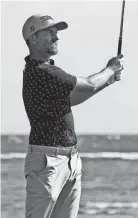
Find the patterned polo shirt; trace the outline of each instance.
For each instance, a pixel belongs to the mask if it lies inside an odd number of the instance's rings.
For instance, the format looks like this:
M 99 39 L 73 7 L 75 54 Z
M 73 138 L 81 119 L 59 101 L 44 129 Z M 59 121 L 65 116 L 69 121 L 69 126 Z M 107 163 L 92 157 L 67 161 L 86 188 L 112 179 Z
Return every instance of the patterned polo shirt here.
M 33 59 L 31 61 L 30 56 L 25 57 L 26 64 L 23 73 L 23 88 L 22 92 L 25 109 L 30 123 L 31 129 L 29 137 L 29 144 L 35 145 L 50 146 L 62 146 L 66 147 L 71 146 L 77 144 L 77 138 L 74 129 L 74 122 L 72 113 L 71 108 L 70 98 L 70 94 L 76 84 L 76 77 L 68 74 L 60 68 L 51 64 L 47 64 L 42 61 L 40 61 Z

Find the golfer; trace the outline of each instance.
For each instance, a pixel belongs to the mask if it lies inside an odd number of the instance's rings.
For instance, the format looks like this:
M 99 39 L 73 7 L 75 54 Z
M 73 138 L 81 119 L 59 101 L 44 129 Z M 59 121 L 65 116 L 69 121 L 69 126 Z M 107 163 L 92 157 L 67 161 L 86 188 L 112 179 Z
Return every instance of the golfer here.
M 25 218 L 76 218 L 78 213 L 81 191 L 81 168 L 82 170 L 81 160 L 78 151 L 77 139 L 75 134 L 73 117 L 71 107 L 82 103 L 104 88 L 117 81 L 121 80 L 123 69 L 123 55 L 120 55 L 109 60 L 105 68 L 98 73 L 86 77 L 80 78 L 69 74 L 62 69 L 55 65 L 51 57 L 52 56 L 58 54 L 58 37 L 57 35 L 58 31 L 66 29 L 68 27 L 67 23 L 63 21 L 59 22 L 55 22 L 51 16 L 33 15 L 24 24 L 22 32 L 23 33 L 23 37 L 29 49 L 29 55 L 25 59 L 26 64 L 23 73 L 23 99 L 25 108 L 31 127 L 28 150 L 25 161 L 26 194 L 25 211 Z

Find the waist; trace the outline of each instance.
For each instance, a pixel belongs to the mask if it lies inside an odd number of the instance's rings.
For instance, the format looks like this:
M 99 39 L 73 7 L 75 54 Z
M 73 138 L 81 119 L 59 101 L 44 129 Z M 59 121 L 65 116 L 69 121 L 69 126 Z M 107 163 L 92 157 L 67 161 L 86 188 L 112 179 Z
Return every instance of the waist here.
M 58 147 L 46 146 L 30 145 L 28 147 L 28 152 L 35 152 L 44 153 L 48 154 L 52 156 L 63 155 L 72 155 L 77 153 L 78 151 L 78 147 L 77 145 L 70 147 Z
M 75 132 L 75 131 L 71 130 L 73 131 L 65 130 L 61 130 L 59 126 L 56 127 L 58 128 L 48 130 L 47 128 L 43 128 L 43 126 L 41 130 L 37 129 L 31 129 L 30 135 L 29 138 L 29 144 L 32 145 L 37 145 L 41 146 L 41 145 L 45 146 L 49 146 L 58 147 L 58 145 L 60 145 L 59 147 L 72 147 L 72 146 L 77 144 L 77 138 Z M 39 135 L 38 133 L 39 130 Z

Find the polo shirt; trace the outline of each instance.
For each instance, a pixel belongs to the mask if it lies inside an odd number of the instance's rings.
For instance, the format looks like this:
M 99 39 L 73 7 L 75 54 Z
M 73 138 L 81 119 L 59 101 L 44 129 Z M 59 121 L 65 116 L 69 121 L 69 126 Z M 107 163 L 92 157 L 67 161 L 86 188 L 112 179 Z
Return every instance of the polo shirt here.
M 74 76 L 67 73 L 60 68 L 52 64 L 48 64 L 43 61 L 32 59 L 31 60 L 29 55 L 25 59 L 26 64 L 23 73 L 23 83 L 22 92 L 23 100 L 25 108 L 30 124 L 31 128 L 29 138 L 29 144 L 36 145 L 46 146 L 65 147 L 69 147 L 77 144 L 77 139 L 74 128 L 74 121 L 72 112 L 71 108 L 70 95 L 76 84 L 77 78 Z

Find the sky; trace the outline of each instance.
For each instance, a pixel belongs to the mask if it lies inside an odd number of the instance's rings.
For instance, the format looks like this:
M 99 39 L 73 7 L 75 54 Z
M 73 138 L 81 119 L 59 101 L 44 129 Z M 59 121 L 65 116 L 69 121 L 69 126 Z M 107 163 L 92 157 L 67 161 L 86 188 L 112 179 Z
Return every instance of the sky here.
M 98 72 L 104 68 L 110 58 L 116 56 L 117 52 L 118 41 L 120 25 L 122 1 L 72 1 L 66 2 L 62 1 L 50 2 L 36 2 L 3 2 L 1 7 L 2 13 L 1 18 L 1 28 L 2 70 L 1 83 L 2 87 L 1 92 L 1 130 L 2 134 L 29 134 L 30 130 L 30 125 L 24 107 L 22 97 L 22 84 L 24 63 L 24 58 L 28 53 L 28 49 L 22 37 L 22 27 L 27 18 L 34 14 L 50 15 L 57 21 L 65 20 L 69 26 L 67 30 L 59 32 L 59 53 L 54 58 L 56 65 L 60 67 L 68 73 L 77 76 L 85 77 Z M 126 1 L 124 22 L 123 43 L 122 51 L 125 61 L 124 68 L 125 68 L 123 80 L 114 84 L 100 92 L 84 103 L 72 108 L 75 122 L 75 129 L 77 133 L 96 133 L 101 134 L 120 133 L 129 134 L 131 133 L 138 134 L 138 103 L 137 99 L 138 89 L 138 67 L 137 69 L 138 60 L 138 1 Z

